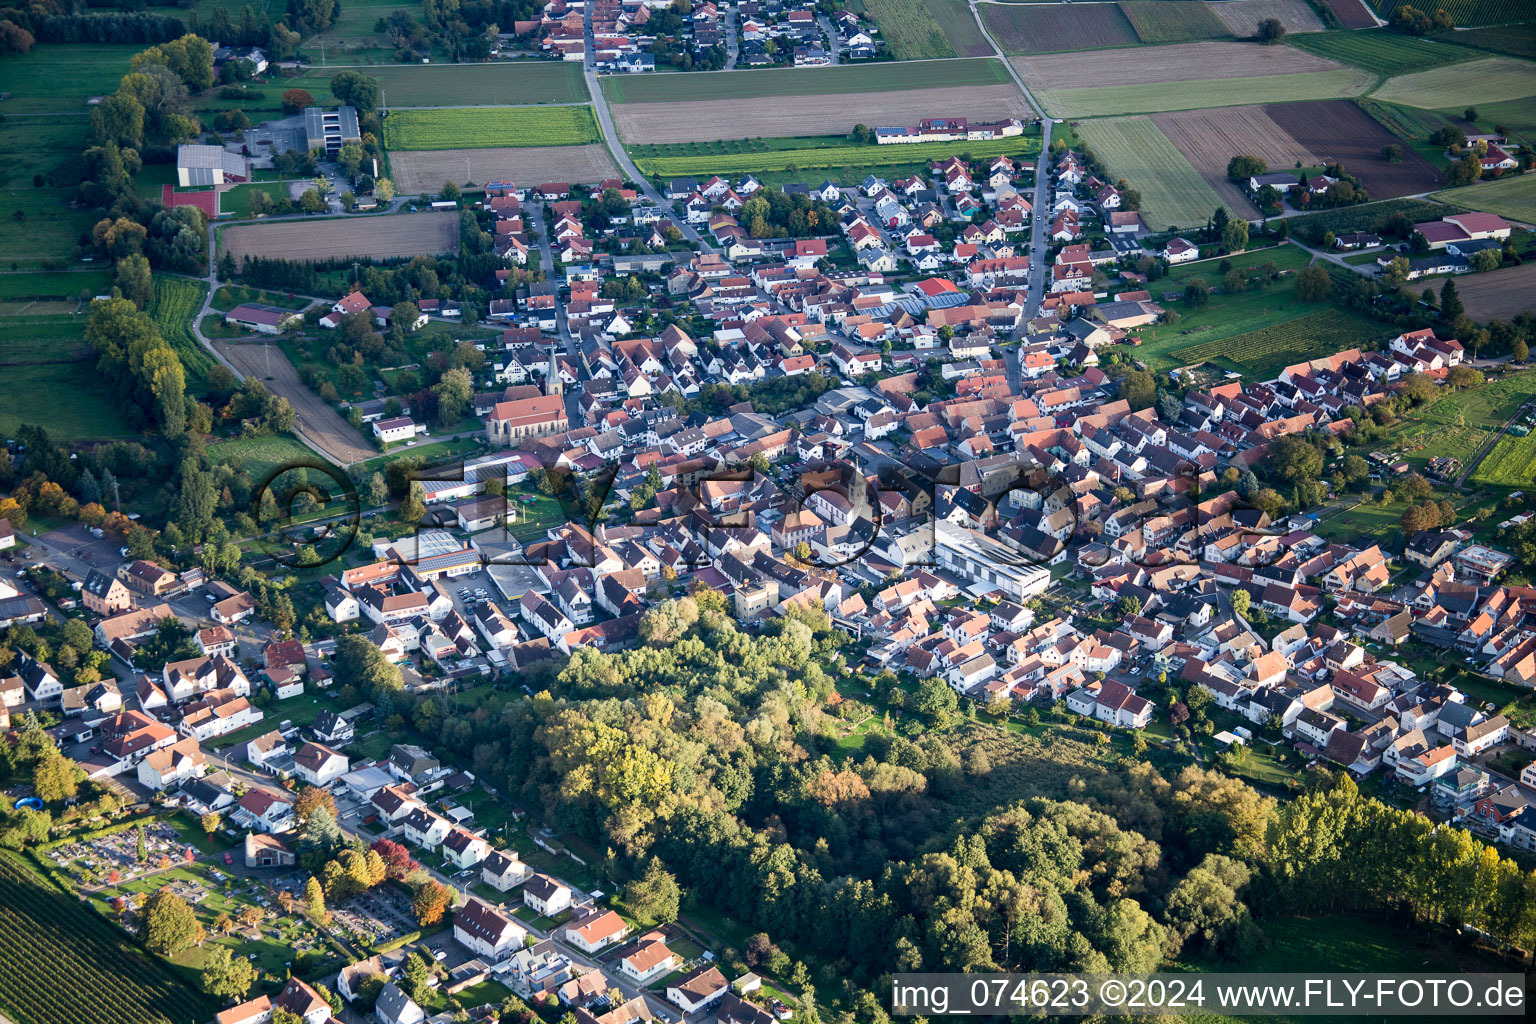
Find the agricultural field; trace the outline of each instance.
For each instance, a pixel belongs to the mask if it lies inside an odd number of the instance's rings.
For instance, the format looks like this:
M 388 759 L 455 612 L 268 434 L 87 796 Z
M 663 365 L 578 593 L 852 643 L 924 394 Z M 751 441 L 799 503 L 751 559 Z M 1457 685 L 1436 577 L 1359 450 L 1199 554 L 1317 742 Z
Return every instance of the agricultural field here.
M 50 315 L 7 316 L 0 319 L 0 335 L 6 339 L 0 361 L 0 379 L 4 380 L 6 400 L 0 408 L 0 429 L 12 436 L 23 423 L 44 424 L 59 440 L 87 440 L 128 438 L 137 436 L 122 416 L 119 398 L 109 383 L 94 372 L 95 356 L 83 339 L 84 319 L 68 315 L 61 308 Z
M 22 273 L 0 274 L 0 302 L 9 306 L 16 303 L 68 301 L 73 309 L 83 295 L 87 300 L 92 295 L 108 293 L 112 285 L 112 274 L 105 270 Z M 24 309 L 5 309 L 0 316 L 28 312 Z
M 1274 18 L 1280 21 L 1289 33 L 1321 32 L 1324 27 L 1319 17 L 1304 0 L 1227 0 L 1210 4 L 1212 10 L 1226 25 L 1232 34 L 1240 38 L 1247 38 L 1255 35 L 1262 20 Z
M 1384 160 L 1380 154 L 1384 146 L 1398 142 L 1398 138 L 1348 99 L 1302 103 L 1279 103 L 1267 105 L 1264 110 L 1277 125 L 1321 160 L 1335 160 L 1358 177 L 1373 200 L 1394 198 L 1429 191 L 1444 184 L 1444 175 L 1417 151 L 1405 147 L 1403 161 L 1394 163 Z
M 1435 9 L 1445 9 L 1451 16 L 1456 26 L 1473 27 L 1521 22 L 1531 20 L 1532 12 L 1528 0 L 1441 0 L 1433 5 Z M 1403 6 L 1418 6 L 1411 0 L 1373 0 L 1373 5 L 1382 19 L 1390 19 L 1391 14 Z
M 15 854 L 0 855 L 0 961 L 7 965 L 0 973 L 0 1009 L 18 1024 L 73 1024 L 85 1020 L 98 1024 L 168 1024 L 211 1019 L 216 1005 L 126 938 L 122 931 L 74 897 L 58 891 L 24 865 Z
M 155 321 L 162 337 L 176 352 L 183 364 L 188 392 L 200 393 L 205 384 L 207 373 L 216 362 L 192 334 L 191 328 L 207 293 L 207 285 L 201 281 L 158 272 L 154 277 L 154 292 L 147 311 Z
M 1363 31 L 1345 30 L 1288 37 L 1286 42 L 1307 52 L 1388 76 L 1395 75 L 1441 65 L 1476 59 L 1482 55 L 1473 50 L 1428 38 L 1406 36 L 1387 28 Z
M 1536 58 L 1536 24 L 1502 26 L 1494 28 L 1483 28 L 1457 33 L 1455 37 L 1458 43 L 1482 49 L 1521 57 Z
M 1141 41 L 1150 44 L 1175 43 L 1226 37 L 1231 33 L 1226 25 L 1203 0 L 1124 0 L 1118 5 L 1134 28 Z
M 1083 117 L 1107 116 L 1119 113 L 1148 113 L 1262 103 L 1278 99 L 1294 102 L 1363 94 L 1375 79 L 1369 73 L 1354 69 L 1341 69 L 1331 71 L 1265 76 L 1187 80 L 1168 84 L 1106 86 L 1065 90 L 1043 90 L 1036 95 L 1054 116 Z
M 531 61 L 485 64 L 393 65 L 367 69 L 365 73 L 379 80 L 388 109 L 416 106 L 493 105 L 518 105 L 586 102 L 589 98 L 580 66 L 572 62 Z M 325 73 L 325 69 L 311 69 L 310 73 Z
M 663 74 L 653 75 L 607 76 L 601 82 L 606 97 L 611 104 L 678 103 L 695 102 L 691 97 L 705 95 L 719 100 L 790 96 L 821 97 L 829 94 L 919 90 L 935 87 L 986 86 L 1011 83 L 1008 72 L 997 59 L 976 59 L 841 65 L 827 68 L 775 69 L 691 73 L 688 81 L 696 84 L 689 90 L 679 89 L 674 77 Z
M 796 168 L 810 177 L 825 177 L 822 172 L 843 171 L 842 180 L 849 178 L 848 168 L 859 168 L 859 179 L 884 167 L 918 165 L 963 151 L 978 159 L 1001 155 L 1032 157 L 1039 152 L 1039 136 L 1025 136 L 989 142 L 959 143 L 938 142 L 907 145 L 856 145 L 842 135 L 818 138 L 758 140 L 728 142 L 635 146 L 629 150 L 637 165 L 649 176 L 664 177 L 718 174 L 734 176 L 770 174 Z
M 1108 118 L 1086 121 L 1079 125 L 1079 134 L 1114 176 L 1125 178 L 1142 193 L 1141 211 L 1144 221 L 1156 231 L 1203 223 L 1223 200 L 1152 120 L 1145 118 Z
M 437 193 L 446 181 L 459 184 L 497 180 L 538 182 L 560 181 L 588 183 L 620 175 L 607 146 L 597 144 L 582 146 L 572 146 L 404 151 L 392 154 L 390 160 L 393 179 L 400 193 L 407 195 Z
M 957 56 L 955 51 L 929 5 L 923 0 L 865 0 L 866 12 L 879 24 L 881 37 L 889 45 L 896 60 L 917 60 Z
M 521 108 L 467 108 L 396 110 L 386 115 L 383 126 L 385 146 L 392 151 L 449 149 L 473 147 L 502 147 L 575 146 L 601 142 L 602 137 L 591 107 L 583 105 Z
M 1293 101 L 1362 94 L 1377 80 L 1373 75 L 1288 47 L 1257 47 L 1250 43 L 1216 41 L 1167 45 L 1140 51 L 1133 62 L 1113 51 L 1011 58 L 1015 67 L 1051 113 L 1057 116 L 1094 116 L 1206 108 L 1281 101 Z
M 1536 433 L 1522 437 L 1509 435 L 1502 438 L 1480 463 L 1469 479 L 1472 484 L 1517 487 L 1529 487 L 1536 478 Z
M 1226 177 L 1226 166 L 1232 156 L 1242 154 L 1261 158 L 1272 168 L 1290 168 L 1300 161 L 1304 167 L 1318 163 L 1315 156 L 1276 124 L 1261 107 L 1247 106 L 1197 111 L 1162 113 L 1151 117 L 1154 123 L 1234 212 L 1246 217 L 1257 217 L 1259 212 L 1249 199 L 1245 191 Z
M 343 219 L 339 218 L 240 224 L 225 229 L 220 236 L 222 250 L 231 253 L 239 262 L 249 255 L 304 261 L 321 261 L 355 256 L 384 259 L 457 252 L 459 213 L 451 210 Z
M 993 56 L 993 51 L 983 35 L 965 0 L 924 0 L 926 7 L 942 29 L 947 40 L 955 55 L 962 57 L 974 57 Z
M 1086 5 L 986 3 L 979 7 L 990 34 L 1006 54 L 1025 54 L 1085 50 L 1136 45 L 1139 41 L 1134 28 L 1116 3 Z
M 1519 313 L 1536 310 L 1536 262 L 1465 277 L 1458 280 L 1457 291 L 1461 296 L 1468 315 L 1479 321 L 1495 319 L 1509 320 Z
M 1435 194 L 1432 198 L 1443 198 L 1469 208 L 1492 213 L 1526 224 L 1536 224 L 1536 175 L 1526 174 L 1481 182 L 1452 191 Z
M 1278 374 L 1285 366 L 1358 345 L 1364 340 L 1381 333 L 1380 326 L 1342 310 L 1331 309 L 1309 314 L 1278 324 L 1253 331 L 1172 350 L 1175 360 L 1188 364 L 1210 361 L 1240 372 L 1252 379 L 1268 379 Z
M 857 125 L 905 124 L 926 116 L 952 115 L 968 117 L 976 121 L 993 121 L 1008 117 L 1031 118 L 1031 110 L 1017 86 L 1011 84 L 803 96 L 783 96 L 760 99 L 715 99 L 665 103 L 625 103 L 611 108 L 620 137 L 630 143 L 673 143 L 762 137 L 768 138 L 847 134 Z M 968 61 L 964 64 L 989 65 L 997 62 Z M 789 75 L 789 71 L 770 71 L 771 75 Z
M 1322 0 L 1346 29 L 1367 29 L 1377 25 L 1377 21 L 1363 0 Z
M 1390 79 L 1373 93 L 1374 98 L 1430 109 L 1449 108 L 1487 104 L 1536 96 L 1536 65 L 1506 57 L 1494 57 L 1476 61 L 1460 63 L 1402 75 Z

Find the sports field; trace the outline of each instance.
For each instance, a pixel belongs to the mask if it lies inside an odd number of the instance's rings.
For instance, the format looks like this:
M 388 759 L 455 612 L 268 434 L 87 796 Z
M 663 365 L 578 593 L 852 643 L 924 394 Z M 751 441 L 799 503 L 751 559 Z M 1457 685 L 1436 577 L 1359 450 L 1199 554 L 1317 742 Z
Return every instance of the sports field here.
M 1134 28 L 1141 41 L 1150 44 L 1174 43 L 1226 37 L 1231 34 L 1230 30 L 1203 0 L 1123 0 L 1119 6 Z
M 608 76 L 602 79 L 603 92 L 611 104 L 671 103 L 784 96 L 824 97 L 840 93 L 916 90 L 937 87 L 984 86 L 1012 83 L 1006 68 L 996 59 L 945 60 L 848 65 L 820 68 L 750 70 L 725 72 L 695 72 L 687 78 L 690 88 L 681 88 L 675 75 Z
M 1087 121 L 1078 126 L 1079 134 L 1114 176 L 1126 178 L 1143 195 L 1141 210 L 1145 223 L 1157 230 L 1203 223 L 1223 200 L 1155 124 L 1148 118 L 1107 118 Z
M 1432 198 L 1442 198 L 1473 209 L 1497 214 L 1506 218 L 1526 224 L 1536 224 L 1536 175 L 1526 174 L 1481 182 L 1449 192 L 1436 193 Z
M 1359 31 L 1346 30 L 1302 35 L 1286 38 L 1288 44 L 1313 54 L 1389 76 L 1483 57 L 1478 51 L 1427 38 L 1407 36 L 1387 29 L 1374 29 Z
M 476 147 L 485 148 L 500 147 L 575 146 L 601 142 L 601 134 L 591 107 L 583 105 L 515 108 L 463 108 L 400 110 L 389 113 L 384 119 L 384 144 L 391 150 L 432 150 Z
M 1373 94 L 1375 98 L 1431 109 L 1457 107 L 1536 97 L 1536 64 L 1505 57 L 1495 57 L 1400 75 L 1387 81 Z

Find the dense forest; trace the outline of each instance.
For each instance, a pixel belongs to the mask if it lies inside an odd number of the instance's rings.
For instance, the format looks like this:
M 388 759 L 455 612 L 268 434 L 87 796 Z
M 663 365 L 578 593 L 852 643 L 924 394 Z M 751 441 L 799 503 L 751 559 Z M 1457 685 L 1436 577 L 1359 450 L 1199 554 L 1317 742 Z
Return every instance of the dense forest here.
M 1502 941 L 1529 946 L 1536 923 L 1536 876 L 1466 834 L 1360 797 L 1352 783 L 1319 771 L 1309 794 L 1285 806 L 1214 770 L 1152 758 L 1115 758 L 1100 732 L 1055 718 L 1032 737 L 962 713 L 943 681 L 875 680 L 876 698 L 854 691 L 870 684 L 844 666 L 843 639 L 819 613 L 791 613 L 752 635 L 739 629 L 717 593 L 701 591 L 646 613 L 642 647 L 616 654 L 583 648 L 566 663 L 544 662 L 522 678 L 538 695 L 499 710 L 464 710 L 443 697 L 414 698 L 399 689 L 398 673 L 360 643 L 337 650 L 338 677 L 374 698 L 398 731 L 408 723 L 444 750 L 472 751 L 472 766 L 558 829 L 608 853 L 604 867 L 618 882 L 661 866 L 678 880 L 685 903 L 757 931 L 745 956 L 810 997 L 835 993 L 828 1020 L 884 1020 L 875 992 L 891 970 L 1149 970 L 1179 955 L 1241 959 L 1261 948 L 1264 916 L 1350 907 L 1382 909 L 1417 920 L 1476 924 Z M 882 714 L 876 704 L 903 709 L 850 756 L 837 743 L 849 718 Z

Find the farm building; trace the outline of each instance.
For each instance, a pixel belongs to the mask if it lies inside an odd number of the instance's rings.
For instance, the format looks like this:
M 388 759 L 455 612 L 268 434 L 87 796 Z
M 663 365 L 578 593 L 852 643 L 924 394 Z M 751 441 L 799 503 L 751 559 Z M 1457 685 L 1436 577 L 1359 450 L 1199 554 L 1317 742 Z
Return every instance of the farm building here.
M 250 176 L 248 157 L 230 152 L 221 146 L 190 144 L 178 146 L 177 161 L 178 184 L 182 187 L 206 186 L 249 181 Z
M 303 113 L 308 149 L 324 148 L 328 155 L 335 156 L 347 142 L 361 142 L 361 135 L 355 108 L 343 105 L 331 112 L 317 106 L 306 108 Z
M 375 436 L 385 443 L 390 443 L 412 439 L 416 436 L 417 426 L 409 417 L 402 416 L 388 419 L 381 419 L 373 423 L 373 429 Z
M 278 334 L 297 325 L 302 319 L 301 315 L 295 311 L 265 304 L 250 303 L 238 305 L 225 314 L 225 322 L 234 326 L 243 327 L 258 333 L 269 334 Z

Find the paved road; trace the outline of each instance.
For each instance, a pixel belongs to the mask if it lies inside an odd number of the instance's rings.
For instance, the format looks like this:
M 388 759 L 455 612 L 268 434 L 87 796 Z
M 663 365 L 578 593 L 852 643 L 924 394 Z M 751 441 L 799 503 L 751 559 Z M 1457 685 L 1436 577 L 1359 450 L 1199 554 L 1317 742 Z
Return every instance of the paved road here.
M 706 240 L 680 215 L 671 202 L 651 184 L 634 163 L 624 149 L 596 71 L 594 54 L 595 46 L 592 26 L 593 4 L 585 6 L 586 58 L 584 65 L 585 78 L 607 147 L 626 178 L 634 182 L 639 190 L 665 213 L 681 231 L 684 237 L 697 248 L 716 254 L 719 250 L 710 242 Z
M 738 7 L 733 4 L 727 8 L 725 16 L 725 30 L 727 50 L 727 59 L 723 70 L 735 70 L 739 56 L 738 11 Z
M 831 66 L 837 66 L 840 62 L 840 45 L 839 36 L 829 17 L 818 12 L 816 20 L 818 25 L 826 37 L 826 50 Z
M 1045 293 L 1045 256 L 1044 231 L 1048 210 L 1048 183 L 1052 120 L 1046 113 L 1042 105 L 1030 91 L 989 32 L 976 5 L 976 0 L 969 0 L 969 8 L 980 31 L 1041 121 L 1041 148 L 1035 171 L 1035 184 L 1030 234 L 1030 270 L 1026 317 L 1031 318 L 1037 315 Z M 1015 355 L 1012 370 L 1014 375 L 1011 379 L 1016 383 L 1017 364 Z

